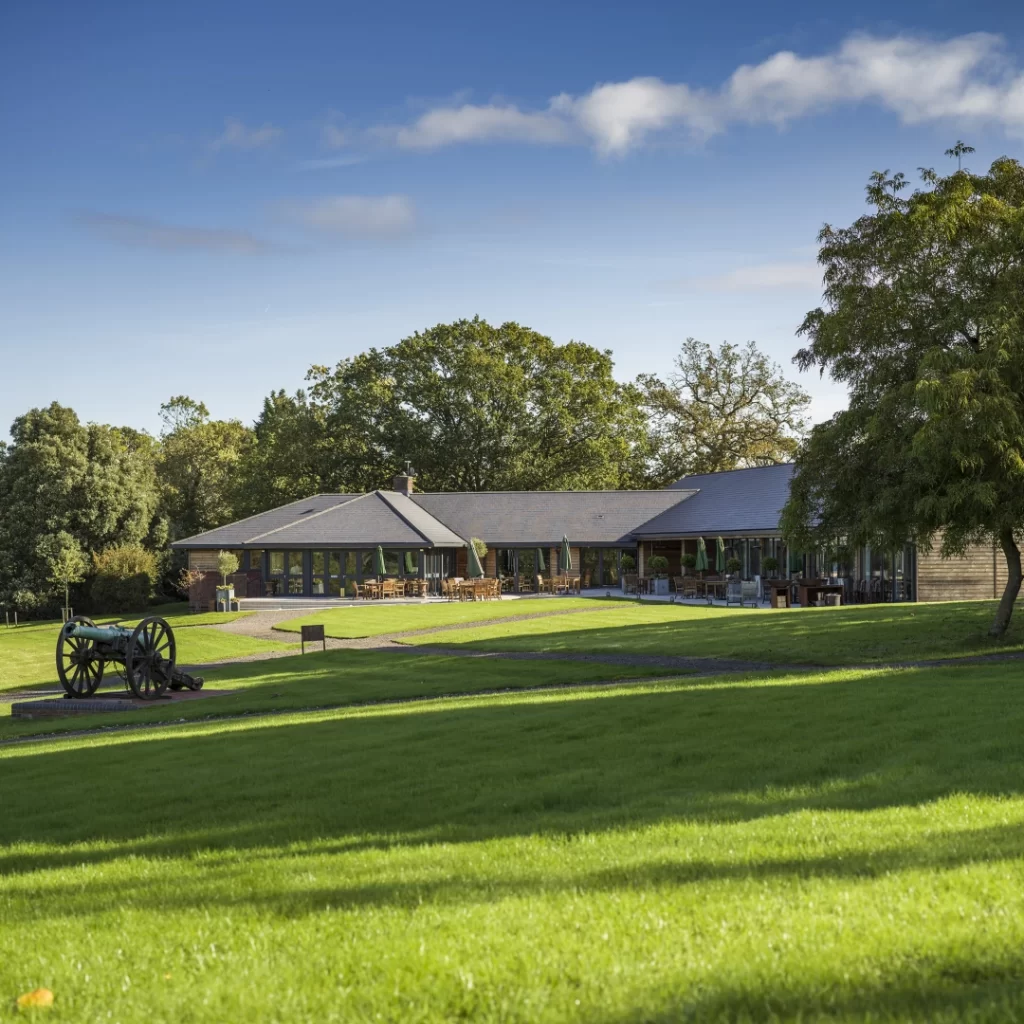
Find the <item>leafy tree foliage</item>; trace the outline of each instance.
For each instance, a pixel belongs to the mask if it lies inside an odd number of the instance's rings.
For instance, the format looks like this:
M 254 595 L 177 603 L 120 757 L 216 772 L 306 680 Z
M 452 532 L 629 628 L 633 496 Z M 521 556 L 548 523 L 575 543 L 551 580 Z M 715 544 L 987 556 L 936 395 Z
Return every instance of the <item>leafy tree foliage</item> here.
M 69 594 L 71 586 L 85 581 L 88 562 L 77 541 L 64 530 L 54 534 L 46 535 L 39 543 L 37 547 L 38 554 L 43 558 L 48 572 L 47 581 L 62 589 L 64 594 L 64 610 L 70 606 Z
M 158 561 L 154 553 L 139 544 L 127 543 L 111 546 L 93 556 L 94 577 L 91 589 L 92 606 L 95 610 L 106 612 L 119 612 L 136 611 L 145 607 L 152 597 L 158 573 Z
M 0 458 L 0 599 L 11 600 L 16 592 L 22 605 L 44 603 L 51 592 L 49 560 L 53 543 L 66 543 L 60 536 L 70 537 L 82 552 L 94 552 L 116 543 L 160 542 L 163 535 L 156 513 L 157 487 L 149 439 L 130 429 L 94 424 L 82 425 L 74 411 L 55 403 L 44 409 L 34 409 L 15 420 L 11 430 L 12 441 Z
M 651 473 L 652 483 L 663 486 L 689 473 L 703 473 L 791 461 L 805 432 L 809 396 L 750 342 L 742 347 L 724 342 L 718 349 L 689 337 L 675 361 L 675 368 L 665 382 L 655 375 L 643 375 L 636 380 L 650 424 L 652 446 Z
M 312 400 L 322 407 L 331 448 L 321 461 L 321 479 L 343 489 L 359 490 L 390 485 L 390 475 L 410 460 L 418 471 L 420 485 L 427 490 L 480 490 L 620 487 L 642 473 L 646 449 L 645 424 L 633 390 L 614 381 L 611 356 L 577 341 L 557 346 L 550 338 L 512 322 L 495 327 L 476 317 L 418 332 L 393 346 L 341 361 L 333 371 L 315 366 L 310 375 Z
M 825 269 L 826 307 L 810 311 L 800 329 L 810 342 L 796 357 L 802 368 L 817 367 L 850 387 L 850 408 L 815 428 L 798 461 L 799 469 L 785 517 L 786 532 L 799 543 L 839 536 L 893 547 L 909 539 L 940 544 L 943 555 L 960 554 L 975 542 L 996 538 L 1007 562 L 1008 580 L 991 632 L 1000 636 L 1007 628 L 1021 584 L 1021 559 L 1017 539 L 1024 524 L 1024 167 L 1003 157 L 981 176 L 963 168 L 944 178 L 931 169 L 922 170 L 923 187 L 908 195 L 905 175 L 873 174 L 866 193 L 873 210 L 846 229 L 823 228 L 819 258 Z M 960 144 L 949 152 L 960 161 L 971 149 Z
M 237 420 L 224 421 L 212 420 L 205 405 L 185 396 L 176 396 L 161 406 L 162 429 L 157 459 L 160 487 L 161 509 L 168 521 L 172 539 L 191 536 L 235 519 L 235 504 L 239 463 L 250 439 L 250 432 Z

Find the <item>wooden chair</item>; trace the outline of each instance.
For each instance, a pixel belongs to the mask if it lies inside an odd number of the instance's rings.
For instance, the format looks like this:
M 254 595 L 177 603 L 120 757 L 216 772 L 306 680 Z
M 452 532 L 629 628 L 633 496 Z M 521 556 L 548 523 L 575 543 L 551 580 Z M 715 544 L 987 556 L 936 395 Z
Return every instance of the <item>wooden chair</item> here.
M 634 594 L 638 593 L 639 577 L 635 574 L 623 574 L 622 578 L 623 584 L 623 592 L 627 594 L 634 593 Z
M 532 593 L 534 590 L 535 584 L 527 577 L 521 577 L 519 581 L 519 593 Z

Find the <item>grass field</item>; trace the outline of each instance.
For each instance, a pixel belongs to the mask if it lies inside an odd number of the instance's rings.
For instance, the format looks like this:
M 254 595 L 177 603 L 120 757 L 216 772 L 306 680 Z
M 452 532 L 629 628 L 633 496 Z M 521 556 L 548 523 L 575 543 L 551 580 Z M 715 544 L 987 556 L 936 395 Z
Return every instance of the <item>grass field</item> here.
M 553 596 L 534 599 L 475 602 L 459 602 L 417 605 L 389 605 L 384 602 L 373 602 L 361 607 L 351 606 L 320 611 L 280 623 L 274 628 L 288 632 L 299 632 L 302 625 L 322 623 L 328 636 L 344 639 L 367 637 L 396 632 L 525 615 L 568 611 L 575 609 L 593 610 L 596 600 Z
M 162 614 L 174 629 L 178 663 L 182 665 L 210 663 L 258 652 L 289 649 L 291 638 L 283 633 L 280 643 L 224 633 L 209 627 L 214 622 L 224 622 L 239 617 L 238 613 L 227 615 L 179 613 L 178 606 L 170 606 L 174 610 L 156 609 L 119 620 L 132 626 L 147 614 Z M 55 652 L 60 623 L 56 621 L 30 624 L 8 629 L 0 627 L 0 691 L 21 689 L 43 685 L 56 685 L 58 681 L 55 664 Z M 119 621 L 115 616 L 97 618 L 98 625 Z
M 801 1020 L 1006 1021 L 1024 1016 L 1024 701 L 1005 665 L 969 669 L 851 671 L 759 681 L 682 682 L 295 714 L 0 747 L 0 1019 L 14 1019 L 13 997 L 42 984 L 55 992 L 52 1021 L 554 1021 Z
M 967 602 L 947 604 L 887 604 L 826 608 L 762 610 L 612 601 L 604 609 L 587 615 L 554 616 L 519 622 L 488 625 L 406 639 L 407 644 L 463 644 L 479 650 L 662 654 L 723 657 L 790 664 L 843 665 L 916 660 L 1024 650 L 1024 615 L 1017 614 L 1007 635 L 995 642 L 986 635 L 995 611 L 995 602 Z

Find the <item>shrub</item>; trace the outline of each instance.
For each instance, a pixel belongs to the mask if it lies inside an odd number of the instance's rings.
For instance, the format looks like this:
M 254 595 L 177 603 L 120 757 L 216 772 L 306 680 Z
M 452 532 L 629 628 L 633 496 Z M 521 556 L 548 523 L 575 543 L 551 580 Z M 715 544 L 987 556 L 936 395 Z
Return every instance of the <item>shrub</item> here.
M 742 563 L 738 558 L 732 557 L 727 560 L 726 564 L 726 568 L 729 573 L 735 573 L 740 571 L 742 567 Z
M 630 573 L 636 568 L 636 562 L 634 557 L 629 555 L 623 555 L 620 561 L 620 565 L 622 573 Z
M 681 565 L 687 569 L 694 569 L 697 561 L 696 556 L 692 554 L 683 554 L 681 557 Z
M 227 586 L 227 577 L 237 572 L 239 567 L 239 561 L 236 555 L 229 551 L 218 551 L 217 561 L 218 571 L 222 578 L 222 585 Z
M 94 577 L 91 589 L 93 610 L 101 612 L 120 612 L 141 609 L 148 604 L 152 596 L 158 569 L 156 556 L 138 544 L 123 544 L 111 547 L 93 556 Z
M 669 566 L 669 562 L 667 558 L 663 556 L 659 556 L 655 555 L 650 558 L 648 562 L 648 566 L 656 575 L 660 576 L 665 574 Z
M 769 573 L 773 573 L 777 571 L 779 567 L 778 559 L 773 556 L 766 556 L 762 561 L 762 567 L 765 572 Z

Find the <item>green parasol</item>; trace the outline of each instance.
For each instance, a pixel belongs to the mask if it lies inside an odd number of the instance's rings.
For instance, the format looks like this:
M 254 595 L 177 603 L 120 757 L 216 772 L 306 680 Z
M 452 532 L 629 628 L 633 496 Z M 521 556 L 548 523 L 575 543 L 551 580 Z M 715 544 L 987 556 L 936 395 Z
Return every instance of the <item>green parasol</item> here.
M 697 551 L 695 569 L 701 572 L 706 571 L 709 566 L 705 541 L 703 537 L 699 537 L 697 544 Z
M 484 570 L 481 564 L 478 554 L 474 545 L 470 544 L 468 548 L 468 552 L 467 573 L 470 578 L 480 578 L 484 576 Z
M 567 537 L 563 535 L 560 552 L 559 563 L 559 572 L 566 573 L 573 570 L 571 551 Z
M 386 568 L 382 546 L 378 545 L 376 549 L 374 560 L 375 564 L 374 569 L 375 573 L 380 577 L 386 576 Z
M 725 570 L 725 547 L 723 539 L 719 537 L 716 542 L 716 572 L 722 572 Z

